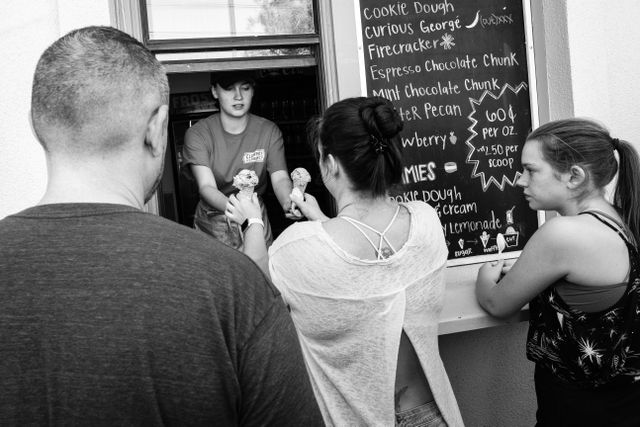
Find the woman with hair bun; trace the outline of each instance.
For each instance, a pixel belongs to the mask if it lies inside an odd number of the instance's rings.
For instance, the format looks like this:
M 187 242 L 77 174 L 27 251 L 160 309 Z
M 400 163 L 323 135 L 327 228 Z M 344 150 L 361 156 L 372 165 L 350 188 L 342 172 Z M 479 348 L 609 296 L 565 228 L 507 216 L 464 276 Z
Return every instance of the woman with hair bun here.
M 392 104 L 386 98 L 348 98 L 334 104 L 311 127 L 311 139 L 325 186 L 336 200 L 338 215 L 334 218 L 326 218 L 311 195 L 291 198 L 310 221 L 294 224 L 284 231 L 269 249 L 269 273 L 290 309 L 317 399 L 327 425 L 462 426 L 463 422 L 438 350 L 438 316 L 443 304 L 445 265 L 448 252 L 437 212 L 424 202 L 397 203 L 390 195 L 390 188 L 400 183 L 403 169 L 399 133 L 404 125 Z M 234 220 L 242 221 L 251 204 L 233 199 L 227 209 Z
M 510 316 L 530 301 L 530 323 L 526 349 L 527 357 L 535 363 L 535 382 L 538 405 L 537 426 L 640 426 L 640 262 L 637 245 L 640 240 L 640 160 L 630 143 L 612 137 L 604 127 L 589 120 L 572 119 L 550 122 L 534 130 L 528 137 L 522 152 L 523 173 L 517 182 L 533 210 L 556 210 L 561 215 L 548 221 L 530 238 L 518 260 L 510 267 L 502 261 L 485 264 L 479 271 L 476 285 L 479 303 L 494 316 Z M 612 182 L 617 173 L 617 184 L 611 201 L 607 198 L 605 186 Z

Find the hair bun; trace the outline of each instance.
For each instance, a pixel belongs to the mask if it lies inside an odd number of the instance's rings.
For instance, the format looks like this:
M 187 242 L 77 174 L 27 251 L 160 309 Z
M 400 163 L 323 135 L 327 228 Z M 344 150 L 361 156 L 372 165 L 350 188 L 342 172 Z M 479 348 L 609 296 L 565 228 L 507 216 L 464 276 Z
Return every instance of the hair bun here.
M 395 137 L 403 128 L 403 123 L 399 115 L 390 101 L 381 97 L 371 97 L 360 109 L 360 115 L 370 134 L 385 139 Z

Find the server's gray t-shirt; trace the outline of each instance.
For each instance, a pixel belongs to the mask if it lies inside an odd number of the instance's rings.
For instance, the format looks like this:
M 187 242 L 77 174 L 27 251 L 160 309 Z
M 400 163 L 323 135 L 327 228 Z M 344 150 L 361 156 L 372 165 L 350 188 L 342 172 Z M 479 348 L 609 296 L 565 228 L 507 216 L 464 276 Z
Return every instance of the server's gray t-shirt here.
M 254 170 L 259 180 L 255 190 L 261 197 L 267 189 L 269 175 L 276 171 L 282 170 L 287 171 L 282 134 L 274 123 L 261 117 L 249 113 L 247 127 L 243 132 L 236 135 L 230 134 L 223 129 L 220 118 L 220 114 L 214 114 L 201 120 L 186 131 L 185 138 L 185 144 L 182 152 L 184 166 L 192 164 L 206 166 L 212 170 L 218 189 L 226 196 L 236 193 L 238 189 L 233 186 L 233 177 L 244 169 Z

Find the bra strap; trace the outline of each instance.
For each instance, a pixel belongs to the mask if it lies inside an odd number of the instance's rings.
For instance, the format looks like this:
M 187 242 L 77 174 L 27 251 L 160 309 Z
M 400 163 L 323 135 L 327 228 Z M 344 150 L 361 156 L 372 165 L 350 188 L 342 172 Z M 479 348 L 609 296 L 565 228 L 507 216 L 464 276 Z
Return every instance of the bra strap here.
M 595 218 L 608 227 L 614 231 L 627 243 L 634 246 L 631 240 L 624 232 L 624 228 L 619 224 L 612 218 L 602 213 L 595 211 L 582 211 L 578 215 L 586 214 L 591 216 Z
M 376 252 L 378 259 L 381 259 L 382 253 L 382 246 L 384 242 L 389 246 L 393 253 L 397 252 L 389 240 L 387 239 L 386 234 L 396 220 L 400 210 L 399 204 L 394 214 L 394 215 L 385 229 L 381 232 L 362 222 L 350 217 L 342 215 L 340 217 L 355 227 L 370 243 Z M 363 227 L 375 233 L 379 236 L 379 241 L 377 246 L 363 229 Z

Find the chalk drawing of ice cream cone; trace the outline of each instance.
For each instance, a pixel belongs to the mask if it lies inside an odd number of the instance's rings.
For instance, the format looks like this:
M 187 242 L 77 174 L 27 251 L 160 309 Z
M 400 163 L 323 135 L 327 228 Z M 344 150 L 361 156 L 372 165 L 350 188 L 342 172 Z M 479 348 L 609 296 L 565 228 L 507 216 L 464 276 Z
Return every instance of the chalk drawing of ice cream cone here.
M 490 239 L 490 235 L 485 231 L 484 230 L 480 236 L 480 238 L 483 246 L 485 249 Z
M 517 232 L 513 225 L 514 223 L 514 218 L 513 213 L 515 206 L 510 209 L 506 211 L 506 221 L 508 225 L 506 229 L 504 234 L 505 242 L 507 247 L 514 247 L 518 245 L 519 232 Z

